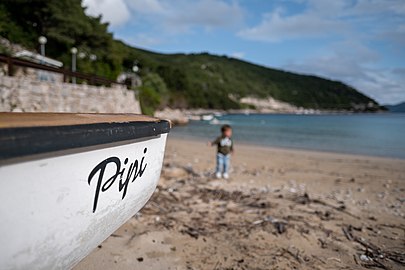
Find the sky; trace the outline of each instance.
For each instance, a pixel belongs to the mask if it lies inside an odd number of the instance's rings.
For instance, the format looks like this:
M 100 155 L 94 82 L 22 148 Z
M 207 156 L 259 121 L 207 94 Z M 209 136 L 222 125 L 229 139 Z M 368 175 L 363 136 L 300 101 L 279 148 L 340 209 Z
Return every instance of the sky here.
M 83 0 L 83 5 L 87 7 L 86 13 L 93 16 L 102 15 L 102 20 L 110 24 L 109 29 L 115 37 L 133 46 L 164 53 L 192 53 L 207 52 L 219 55 L 226 55 L 265 66 L 306 74 L 312 74 L 343 82 L 354 87 L 382 104 L 395 104 L 405 100 L 405 0 Z

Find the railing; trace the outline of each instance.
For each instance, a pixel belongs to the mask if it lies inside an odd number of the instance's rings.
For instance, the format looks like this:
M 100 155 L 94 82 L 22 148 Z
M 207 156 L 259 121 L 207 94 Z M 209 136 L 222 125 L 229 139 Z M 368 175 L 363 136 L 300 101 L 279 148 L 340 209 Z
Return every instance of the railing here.
M 126 85 L 125 83 L 121 83 L 101 77 L 95 75 L 78 72 L 74 72 L 63 68 L 57 68 L 25 60 L 19 58 L 11 57 L 0 53 L 0 62 L 6 63 L 8 67 L 8 75 L 13 77 L 14 71 L 14 66 L 31 68 L 36 69 L 52 72 L 60 74 L 63 74 L 63 81 L 68 82 L 70 78 L 77 78 L 85 81 L 89 84 L 94 85 L 106 85 L 117 84 Z

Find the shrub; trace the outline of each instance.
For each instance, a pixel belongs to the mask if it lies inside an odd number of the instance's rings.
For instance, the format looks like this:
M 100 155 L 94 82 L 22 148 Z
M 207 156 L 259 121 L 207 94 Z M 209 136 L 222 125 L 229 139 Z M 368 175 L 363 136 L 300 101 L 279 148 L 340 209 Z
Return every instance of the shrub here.
M 139 96 L 142 113 L 144 114 L 153 116 L 153 115 L 155 111 L 158 107 L 161 101 L 160 96 L 153 88 L 144 85 L 139 88 Z

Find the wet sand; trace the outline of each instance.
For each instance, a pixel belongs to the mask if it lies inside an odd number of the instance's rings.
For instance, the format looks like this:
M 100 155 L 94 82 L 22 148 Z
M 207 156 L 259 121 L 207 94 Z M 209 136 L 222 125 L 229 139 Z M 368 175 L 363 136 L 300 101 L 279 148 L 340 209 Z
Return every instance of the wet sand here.
M 215 149 L 207 146 L 206 142 L 169 138 L 162 174 L 158 188 L 146 206 L 75 267 L 76 270 L 83 269 L 368 269 L 400 269 L 405 267 L 405 160 L 270 148 L 248 145 L 236 145 L 232 161 L 231 179 L 227 180 L 211 178 L 215 163 Z

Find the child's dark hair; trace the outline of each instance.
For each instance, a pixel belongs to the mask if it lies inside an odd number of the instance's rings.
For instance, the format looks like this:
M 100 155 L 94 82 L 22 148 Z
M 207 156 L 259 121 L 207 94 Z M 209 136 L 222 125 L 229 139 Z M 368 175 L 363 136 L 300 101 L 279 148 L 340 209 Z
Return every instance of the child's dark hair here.
M 230 125 L 226 124 L 221 127 L 221 131 L 222 133 L 226 131 L 227 130 L 233 129 L 232 128 Z

